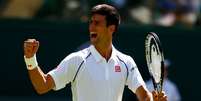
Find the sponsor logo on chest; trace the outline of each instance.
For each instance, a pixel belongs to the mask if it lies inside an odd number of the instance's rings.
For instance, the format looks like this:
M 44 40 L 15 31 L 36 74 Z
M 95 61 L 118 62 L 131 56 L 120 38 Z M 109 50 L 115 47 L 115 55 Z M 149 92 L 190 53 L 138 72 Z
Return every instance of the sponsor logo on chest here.
M 118 65 L 116 65 L 115 68 L 115 72 L 121 72 L 121 67 Z

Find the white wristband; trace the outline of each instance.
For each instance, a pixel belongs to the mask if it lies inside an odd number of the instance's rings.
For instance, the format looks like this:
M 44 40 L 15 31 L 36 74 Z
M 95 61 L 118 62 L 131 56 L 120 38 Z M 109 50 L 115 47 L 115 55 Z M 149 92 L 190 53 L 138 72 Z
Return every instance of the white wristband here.
M 36 60 L 36 55 L 32 56 L 34 57 L 28 58 L 27 59 L 24 55 L 24 60 L 26 64 L 26 66 L 28 70 L 32 70 L 38 67 L 37 58 Z

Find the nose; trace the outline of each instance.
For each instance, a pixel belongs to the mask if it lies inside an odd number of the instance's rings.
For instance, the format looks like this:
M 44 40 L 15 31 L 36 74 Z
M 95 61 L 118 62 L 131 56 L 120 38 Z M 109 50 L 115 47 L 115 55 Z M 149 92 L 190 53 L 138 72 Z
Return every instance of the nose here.
M 90 32 L 94 32 L 96 28 L 96 25 L 94 21 L 91 21 L 89 24 L 89 30 Z
M 89 31 L 92 32 L 95 30 L 95 27 L 93 23 L 90 23 L 89 26 Z

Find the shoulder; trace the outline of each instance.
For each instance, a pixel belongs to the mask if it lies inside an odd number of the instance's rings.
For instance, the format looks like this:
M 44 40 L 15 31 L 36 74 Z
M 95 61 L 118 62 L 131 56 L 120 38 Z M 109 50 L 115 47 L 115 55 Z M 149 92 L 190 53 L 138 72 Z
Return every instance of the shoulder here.
M 116 52 L 117 57 L 123 60 L 128 60 L 128 59 L 130 56 L 115 49 L 115 54 Z
M 90 53 L 89 49 L 87 48 L 84 49 L 76 52 L 74 52 L 65 57 L 64 61 L 83 61 Z
M 116 51 L 117 57 L 121 60 L 127 63 L 133 63 L 134 61 L 132 57 L 128 55 L 117 50 Z

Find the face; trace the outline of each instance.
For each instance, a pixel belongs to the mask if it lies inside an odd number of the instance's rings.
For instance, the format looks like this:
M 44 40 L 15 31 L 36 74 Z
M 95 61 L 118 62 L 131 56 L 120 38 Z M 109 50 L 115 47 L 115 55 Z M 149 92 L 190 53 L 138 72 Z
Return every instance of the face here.
M 90 36 L 90 40 L 93 45 L 103 45 L 109 43 L 113 42 L 112 41 L 112 34 L 114 31 L 114 27 L 116 26 L 112 25 L 108 26 L 106 24 L 106 16 L 98 14 L 94 14 L 91 18 L 91 20 L 89 26 Z

